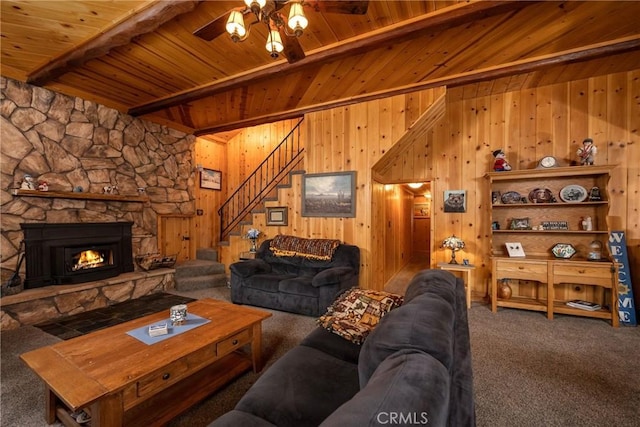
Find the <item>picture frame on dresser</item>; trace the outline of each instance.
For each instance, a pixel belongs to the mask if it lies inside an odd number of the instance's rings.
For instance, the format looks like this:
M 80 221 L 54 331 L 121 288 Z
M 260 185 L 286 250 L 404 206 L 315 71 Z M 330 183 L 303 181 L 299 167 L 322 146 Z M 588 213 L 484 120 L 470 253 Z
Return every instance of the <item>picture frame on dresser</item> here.
M 505 244 L 509 257 L 519 257 L 521 258 L 526 256 L 522 245 L 520 242 L 507 242 Z

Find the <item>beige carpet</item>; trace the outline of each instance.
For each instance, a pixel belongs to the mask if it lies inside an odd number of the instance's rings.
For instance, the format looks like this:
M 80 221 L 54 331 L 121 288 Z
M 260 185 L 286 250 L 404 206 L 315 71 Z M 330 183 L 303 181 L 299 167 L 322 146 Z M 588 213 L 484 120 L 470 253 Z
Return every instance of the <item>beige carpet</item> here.
M 474 303 L 469 315 L 474 370 L 477 422 L 479 426 L 613 426 L 638 426 L 638 409 L 640 405 L 640 365 L 637 360 L 640 349 L 640 329 L 623 327 L 615 329 L 602 320 L 559 315 L 550 322 L 541 313 L 504 309 L 495 314 L 485 305 Z M 8 427 L 46 426 L 43 419 L 43 392 L 41 382 L 16 358 L 20 353 L 55 342 L 57 339 L 33 327 L 25 327 L 18 330 L 2 332 L 0 425 Z M 313 318 L 273 311 L 274 315 L 264 323 L 264 351 L 267 367 L 298 342 L 315 326 Z M 204 426 L 233 407 L 238 400 L 259 376 L 250 371 L 170 423 L 170 427 L 193 427 Z M 180 293 L 194 298 L 211 297 L 229 300 L 229 292 L 226 287 Z

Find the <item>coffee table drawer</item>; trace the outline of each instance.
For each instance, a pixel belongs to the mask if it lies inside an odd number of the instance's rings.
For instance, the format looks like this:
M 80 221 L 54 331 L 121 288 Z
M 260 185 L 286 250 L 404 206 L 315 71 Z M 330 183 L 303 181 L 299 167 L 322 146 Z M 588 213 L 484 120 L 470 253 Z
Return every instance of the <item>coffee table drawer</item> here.
M 220 357 L 233 351 L 241 346 L 250 342 L 251 340 L 251 332 L 249 329 L 245 329 L 234 335 L 218 343 L 216 353 L 218 357 Z
M 153 394 L 191 374 L 202 367 L 211 363 L 217 358 L 214 349 L 214 345 L 210 345 L 169 364 L 161 370 L 155 372 L 138 381 L 137 388 L 137 396 L 141 397 Z

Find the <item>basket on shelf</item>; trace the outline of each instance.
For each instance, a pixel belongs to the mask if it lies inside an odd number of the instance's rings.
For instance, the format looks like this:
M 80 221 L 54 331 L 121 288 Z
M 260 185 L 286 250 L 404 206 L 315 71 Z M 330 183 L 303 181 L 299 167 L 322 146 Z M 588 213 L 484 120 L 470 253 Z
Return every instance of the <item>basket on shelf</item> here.
M 157 254 L 148 254 L 136 256 L 135 259 L 136 262 L 140 268 L 146 271 L 152 270 L 160 268 L 171 268 L 175 265 L 176 261 L 177 255 L 164 255 L 155 253 Z

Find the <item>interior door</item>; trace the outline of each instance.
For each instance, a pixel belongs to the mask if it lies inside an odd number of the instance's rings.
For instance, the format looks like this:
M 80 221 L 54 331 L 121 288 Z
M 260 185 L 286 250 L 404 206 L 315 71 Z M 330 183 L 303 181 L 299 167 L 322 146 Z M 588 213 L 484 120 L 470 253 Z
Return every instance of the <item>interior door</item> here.
M 159 251 L 164 255 L 176 255 L 178 262 L 192 259 L 193 245 L 191 238 L 192 222 L 192 216 L 178 215 L 164 215 L 159 217 L 158 229 L 158 241 Z

